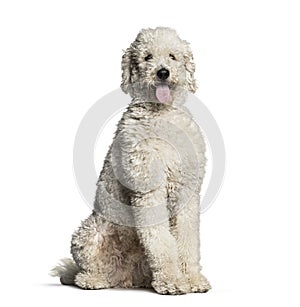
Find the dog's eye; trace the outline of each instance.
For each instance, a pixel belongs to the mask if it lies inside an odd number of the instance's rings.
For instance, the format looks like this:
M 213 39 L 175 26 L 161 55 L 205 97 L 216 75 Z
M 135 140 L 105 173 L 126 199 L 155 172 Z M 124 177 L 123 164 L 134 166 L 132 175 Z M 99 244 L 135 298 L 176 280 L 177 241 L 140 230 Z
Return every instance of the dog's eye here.
M 169 54 L 169 56 L 172 60 L 176 60 L 176 58 L 173 54 Z
M 146 60 L 144 61 L 149 61 L 149 60 L 153 59 L 153 55 L 152 54 L 148 54 L 144 59 Z

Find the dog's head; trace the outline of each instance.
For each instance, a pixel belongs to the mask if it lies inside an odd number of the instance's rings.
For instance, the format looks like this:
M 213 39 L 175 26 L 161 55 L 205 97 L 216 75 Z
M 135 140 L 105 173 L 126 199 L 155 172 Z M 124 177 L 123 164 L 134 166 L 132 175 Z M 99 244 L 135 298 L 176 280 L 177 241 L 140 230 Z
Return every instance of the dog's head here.
M 178 37 L 176 31 L 168 28 L 159 27 L 155 29 L 142 29 L 135 40 L 125 52 L 122 58 L 122 79 L 121 88 L 125 93 L 129 93 L 134 98 L 146 99 L 150 101 L 165 103 L 172 103 L 175 96 L 178 96 L 178 92 L 189 91 L 193 93 L 196 91 L 196 85 L 194 77 L 195 66 L 193 61 L 193 57 L 188 43 Z

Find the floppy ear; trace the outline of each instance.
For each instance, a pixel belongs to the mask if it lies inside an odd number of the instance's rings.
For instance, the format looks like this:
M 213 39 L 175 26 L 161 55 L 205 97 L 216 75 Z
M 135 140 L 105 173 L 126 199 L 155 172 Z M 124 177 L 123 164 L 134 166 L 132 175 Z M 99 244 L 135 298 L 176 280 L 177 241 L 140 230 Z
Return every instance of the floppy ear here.
M 132 68 L 131 57 L 131 48 L 127 48 L 122 57 L 122 61 L 121 66 L 122 70 L 122 74 L 121 89 L 127 94 L 128 92 L 128 88 L 131 82 L 131 72 Z
M 194 77 L 195 67 L 193 56 L 193 55 L 190 48 L 188 43 L 186 41 L 185 43 L 185 47 L 184 58 L 186 73 L 186 82 L 187 90 L 188 90 L 194 94 L 197 88 L 196 81 Z

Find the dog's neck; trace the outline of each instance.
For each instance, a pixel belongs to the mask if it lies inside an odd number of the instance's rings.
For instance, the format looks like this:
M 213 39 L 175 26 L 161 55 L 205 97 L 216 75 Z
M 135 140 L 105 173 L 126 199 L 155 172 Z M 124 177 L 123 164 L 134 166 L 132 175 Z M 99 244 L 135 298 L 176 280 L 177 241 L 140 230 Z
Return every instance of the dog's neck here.
M 158 102 L 148 101 L 143 100 L 139 98 L 133 98 L 129 106 L 129 107 L 136 108 L 141 108 L 155 114 L 163 111 L 168 111 L 170 110 L 174 107 L 173 104 L 166 104 Z

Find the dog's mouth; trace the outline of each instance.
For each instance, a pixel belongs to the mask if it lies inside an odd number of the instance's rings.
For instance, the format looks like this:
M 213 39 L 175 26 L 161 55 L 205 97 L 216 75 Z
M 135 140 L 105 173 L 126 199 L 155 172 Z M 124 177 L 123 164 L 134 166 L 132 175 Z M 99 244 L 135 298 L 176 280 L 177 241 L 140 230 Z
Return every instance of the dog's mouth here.
M 156 89 L 155 93 L 157 100 L 161 103 L 167 103 L 169 102 L 171 97 L 170 92 L 170 88 L 168 84 L 164 83 L 159 83 L 161 84 L 156 85 Z

